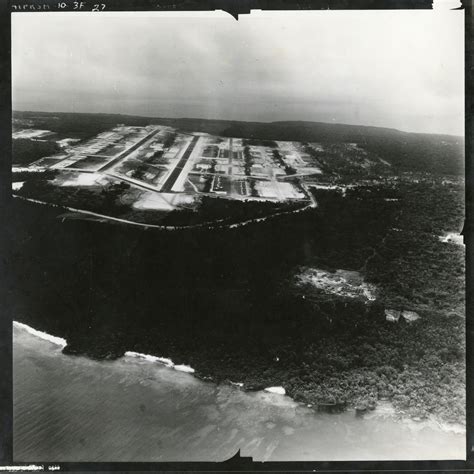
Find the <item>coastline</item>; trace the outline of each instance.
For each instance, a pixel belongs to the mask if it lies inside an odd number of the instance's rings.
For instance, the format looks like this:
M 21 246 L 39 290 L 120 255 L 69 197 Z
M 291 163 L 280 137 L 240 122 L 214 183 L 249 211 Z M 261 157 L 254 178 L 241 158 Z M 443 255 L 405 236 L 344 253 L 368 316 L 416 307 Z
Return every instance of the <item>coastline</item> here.
M 125 351 L 123 358 L 133 358 L 145 361 L 152 364 L 156 363 L 169 369 L 184 373 L 204 382 L 212 383 L 218 386 L 226 385 L 245 392 L 255 392 L 270 393 L 277 396 L 287 398 L 301 407 L 311 409 L 314 413 L 318 412 L 317 407 L 302 401 L 295 400 L 285 388 L 283 384 L 278 386 L 266 387 L 262 388 L 258 387 L 246 386 L 245 382 L 235 382 L 228 379 L 216 382 L 212 377 L 206 376 L 201 374 L 189 365 L 181 364 L 176 364 L 169 358 L 129 351 Z M 460 434 L 466 434 L 466 427 L 460 423 L 452 423 L 446 422 L 432 415 L 427 419 L 418 419 L 415 417 L 404 416 L 404 412 L 398 412 L 389 400 L 379 400 L 375 408 L 367 411 L 360 417 L 366 419 L 389 418 L 396 422 L 402 423 L 408 425 L 411 430 L 417 431 L 426 427 L 447 433 Z M 42 331 L 40 331 L 24 323 L 17 321 L 13 321 L 13 326 L 25 331 L 34 336 L 57 346 L 63 350 L 67 345 L 67 341 L 60 337 L 54 336 Z M 347 407 L 341 412 L 350 413 L 356 418 L 358 418 L 356 407 Z

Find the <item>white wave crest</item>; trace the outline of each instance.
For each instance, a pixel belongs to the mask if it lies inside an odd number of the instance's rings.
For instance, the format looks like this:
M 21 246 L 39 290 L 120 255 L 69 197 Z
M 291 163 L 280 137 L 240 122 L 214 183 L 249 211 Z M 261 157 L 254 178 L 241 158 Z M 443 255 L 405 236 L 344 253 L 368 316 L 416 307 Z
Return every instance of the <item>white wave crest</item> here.
M 59 337 L 53 336 L 49 334 L 35 329 L 23 323 L 15 321 L 13 323 L 14 327 L 22 329 L 31 334 L 42 339 L 50 342 L 63 348 L 68 344 L 65 339 Z
M 150 362 L 154 362 L 162 364 L 168 367 L 176 370 L 189 373 L 193 373 L 196 371 L 192 367 L 185 365 L 175 365 L 171 359 L 159 357 L 147 354 L 140 353 L 131 351 L 127 351 L 124 355 L 129 357 L 133 357 L 145 360 Z
M 286 393 L 285 389 L 283 387 L 279 386 L 274 386 L 276 387 L 269 387 L 264 389 L 264 391 L 271 393 L 282 395 L 285 395 Z
M 146 360 L 150 362 L 155 362 L 160 363 L 169 367 L 174 367 L 174 364 L 171 359 L 158 357 L 151 355 L 136 352 L 130 351 L 126 351 L 124 355 L 129 357 L 133 357 L 142 359 Z
M 189 373 L 194 373 L 195 371 L 192 367 L 185 365 L 175 365 L 174 368 L 176 370 Z

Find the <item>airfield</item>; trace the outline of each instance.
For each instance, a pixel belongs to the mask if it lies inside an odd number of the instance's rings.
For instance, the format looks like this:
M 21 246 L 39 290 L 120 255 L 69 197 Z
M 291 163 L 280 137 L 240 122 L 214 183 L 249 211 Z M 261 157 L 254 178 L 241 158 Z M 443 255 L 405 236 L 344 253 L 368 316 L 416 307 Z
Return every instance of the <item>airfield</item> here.
M 131 188 L 149 192 L 135 193 L 135 207 L 143 209 L 160 209 L 190 202 L 197 196 L 205 195 L 238 200 L 275 201 L 308 201 L 310 197 L 299 177 L 319 175 L 321 171 L 316 160 L 304 152 L 301 144 L 293 142 L 261 142 L 257 140 L 213 136 L 202 133 L 182 133 L 170 127 L 152 125 L 143 127 L 119 125 L 96 136 L 88 141 L 66 147 L 58 154 L 41 158 L 30 165 L 29 170 L 56 170 L 55 184 L 61 186 L 98 186 L 119 180 L 129 184 Z

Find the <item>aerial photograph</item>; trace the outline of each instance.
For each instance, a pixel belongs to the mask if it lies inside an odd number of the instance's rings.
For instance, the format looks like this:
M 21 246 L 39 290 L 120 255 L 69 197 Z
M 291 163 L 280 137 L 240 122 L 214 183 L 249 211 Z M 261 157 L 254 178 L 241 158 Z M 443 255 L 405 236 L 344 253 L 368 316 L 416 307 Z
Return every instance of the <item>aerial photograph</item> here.
M 12 195 L 5 237 L 8 242 L 6 307 L 13 324 L 13 452 L 16 462 L 221 462 L 240 455 L 256 462 L 374 460 L 462 460 L 466 458 L 465 331 L 465 250 L 462 232 L 465 210 L 464 149 L 464 11 L 253 11 L 236 19 L 222 11 L 183 12 L 13 13 L 12 20 Z

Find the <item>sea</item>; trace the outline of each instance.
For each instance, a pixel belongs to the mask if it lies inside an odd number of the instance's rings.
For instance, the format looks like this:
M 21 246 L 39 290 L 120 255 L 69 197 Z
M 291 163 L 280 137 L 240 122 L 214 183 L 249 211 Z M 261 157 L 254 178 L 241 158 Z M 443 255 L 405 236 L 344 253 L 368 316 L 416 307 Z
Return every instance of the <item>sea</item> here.
M 84 462 L 223 461 L 232 457 L 240 449 L 240 455 L 251 457 L 256 461 L 409 460 L 466 459 L 466 434 L 461 427 L 443 425 L 434 421 L 424 422 L 397 419 L 389 405 L 385 404 L 363 417 L 356 417 L 352 410 L 337 415 L 320 413 L 281 394 L 264 391 L 247 392 L 234 385 L 203 381 L 192 374 L 192 367 L 177 371 L 170 361 L 130 354 L 113 361 L 98 361 L 80 356 L 63 355 L 61 351 L 66 341 L 35 330 L 23 324 L 14 323 L 13 334 L 14 422 L 14 461 L 19 462 Z

